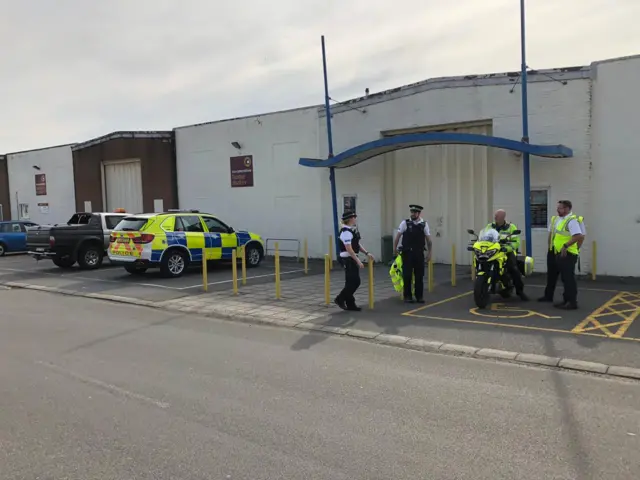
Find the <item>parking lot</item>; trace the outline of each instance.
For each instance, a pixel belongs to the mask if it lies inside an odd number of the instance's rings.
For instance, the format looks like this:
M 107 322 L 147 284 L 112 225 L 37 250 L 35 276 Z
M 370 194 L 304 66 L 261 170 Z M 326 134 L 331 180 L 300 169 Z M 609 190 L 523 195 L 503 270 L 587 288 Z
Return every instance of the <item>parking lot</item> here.
M 534 301 L 543 293 L 542 285 L 529 285 L 529 293 L 532 298 L 531 302 L 522 302 L 516 297 L 505 299 L 496 296 L 486 309 L 479 309 L 475 307 L 471 290 L 466 290 L 417 308 L 404 312 L 404 316 L 420 319 L 493 326 L 514 329 L 580 334 L 626 340 L 640 341 L 640 322 L 636 323 L 635 319 L 640 313 L 640 292 L 615 289 L 613 284 L 608 288 L 599 288 L 593 285 L 580 285 L 580 310 L 567 311 L 555 308 L 552 303 L 542 303 Z
M 0 259 L 0 281 L 26 283 L 88 293 L 103 293 L 113 295 L 132 297 L 150 301 L 161 301 L 174 299 L 203 292 L 203 282 L 201 267 L 194 267 L 180 278 L 163 278 L 158 270 L 150 270 L 140 276 L 128 274 L 123 267 L 110 266 L 108 259 L 98 270 L 80 270 L 77 266 L 69 270 L 63 270 L 55 266 L 48 260 L 37 261 L 27 255 L 10 255 Z M 208 270 L 208 290 L 212 292 L 232 289 L 232 270 L 230 262 L 210 262 Z M 247 285 L 266 284 L 274 284 L 275 268 L 272 259 L 266 258 L 258 268 L 247 268 Z M 304 267 L 302 263 L 286 258 L 281 260 L 281 279 L 286 279 L 304 275 Z M 323 265 L 318 268 L 311 261 L 309 265 L 311 275 L 323 272 Z M 242 270 L 238 265 L 238 277 Z

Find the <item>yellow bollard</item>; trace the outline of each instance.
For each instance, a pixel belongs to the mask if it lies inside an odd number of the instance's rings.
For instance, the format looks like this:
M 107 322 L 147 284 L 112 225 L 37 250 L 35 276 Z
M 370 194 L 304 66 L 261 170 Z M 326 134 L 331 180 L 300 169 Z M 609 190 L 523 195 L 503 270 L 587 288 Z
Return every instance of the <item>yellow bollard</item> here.
M 369 309 L 374 309 L 374 260 L 371 258 L 369 258 L 368 263 L 368 273 L 369 305 Z
M 428 290 L 430 293 L 433 292 L 434 288 L 434 279 L 433 264 L 433 260 L 429 260 L 428 267 Z
M 456 285 L 456 248 L 455 244 L 452 244 L 451 263 L 451 284 L 454 288 Z
M 308 274 L 308 242 L 306 238 L 304 240 L 303 252 L 304 254 L 304 275 Z
M 329 250 L 328 248 L 329 256 L 329 269 L 332 269 L 333 267 L 333 260 L 332 253 L 334 248 L 333 241 L 333 236 L 331 235 L 329 235 Z
M 324 284 L 325 302 L 326 306 L 330 304 L 330 254 L 325 254 Z
M 596 281 L 597 269 L 597 245 L 596 241 L 592 241 L 592 257 L 591 274 L 592 280 Z
M 238 295 L 238 286 L 237 263 L 237 249 L 233 249 L 232 252 L 232 277 L 233 293 L 234 295 Z
M 202 273 L 203 289 L 206 293 L 208 290 L 208 271 L 207 267 L 206 250 L 204 247 L 202 250 Z
M 242 246 L 240 251 L 241 257 L 241 263 L 242 281 L 242 285 L 246 285 L 247 280 L 246 269 L 246 247 Z
M 277 241 L 275 244 L 275 273 L 276 295 L 276 299 L 281 299 L 281 293 L 280 270 L 280 263 L 279 244 Z

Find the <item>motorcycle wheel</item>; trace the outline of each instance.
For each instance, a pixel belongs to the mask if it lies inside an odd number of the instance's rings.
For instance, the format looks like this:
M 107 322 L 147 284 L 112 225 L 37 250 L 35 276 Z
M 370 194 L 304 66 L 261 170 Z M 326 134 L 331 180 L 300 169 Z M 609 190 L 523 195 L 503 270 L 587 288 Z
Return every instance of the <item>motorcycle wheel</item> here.
M 477 307 L 481 309 L 486 308 L 489 303 L 490 298 L 489 289 L 489 285 L 486 276 L 477 276 L 474 285 L 474 301 Z

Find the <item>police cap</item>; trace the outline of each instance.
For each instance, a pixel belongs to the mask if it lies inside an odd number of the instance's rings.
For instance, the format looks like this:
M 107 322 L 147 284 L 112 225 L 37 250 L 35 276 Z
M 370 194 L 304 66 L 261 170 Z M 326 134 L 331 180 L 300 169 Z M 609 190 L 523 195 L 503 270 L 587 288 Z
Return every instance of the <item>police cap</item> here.
M 410 211 L 422 212 L 423 211 L 423 207 L 419 205 L 414 204 L 410 204 L 409 207 Z
M 348 212 L 344 212 L 342 216 L 342 220 L 345 221 L 349 219 L 357 217 L 356 213 L 351 211 L 346 211 Z

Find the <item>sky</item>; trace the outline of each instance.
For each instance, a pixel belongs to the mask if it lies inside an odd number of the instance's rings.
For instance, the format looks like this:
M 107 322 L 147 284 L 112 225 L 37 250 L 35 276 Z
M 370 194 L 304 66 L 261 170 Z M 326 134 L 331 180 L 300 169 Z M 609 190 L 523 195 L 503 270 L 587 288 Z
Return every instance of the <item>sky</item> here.
M 164 130 L 179 126 L 324 103 L 320 35 L 326 35 L 330 96 L 339 102 L 363 95 L 366 87 L 373 93 L 429 78 L 520 70 L 519 2 L 515 0 L 257 0 L 224 1 L 203 0 L 0 0 L 0 154 L 88 140 L 118 130 Z M 527 5 L 527 65 L 533 69 L 586 65 L 597 60 L 640 53 L 639 0 L 528 0 Z

